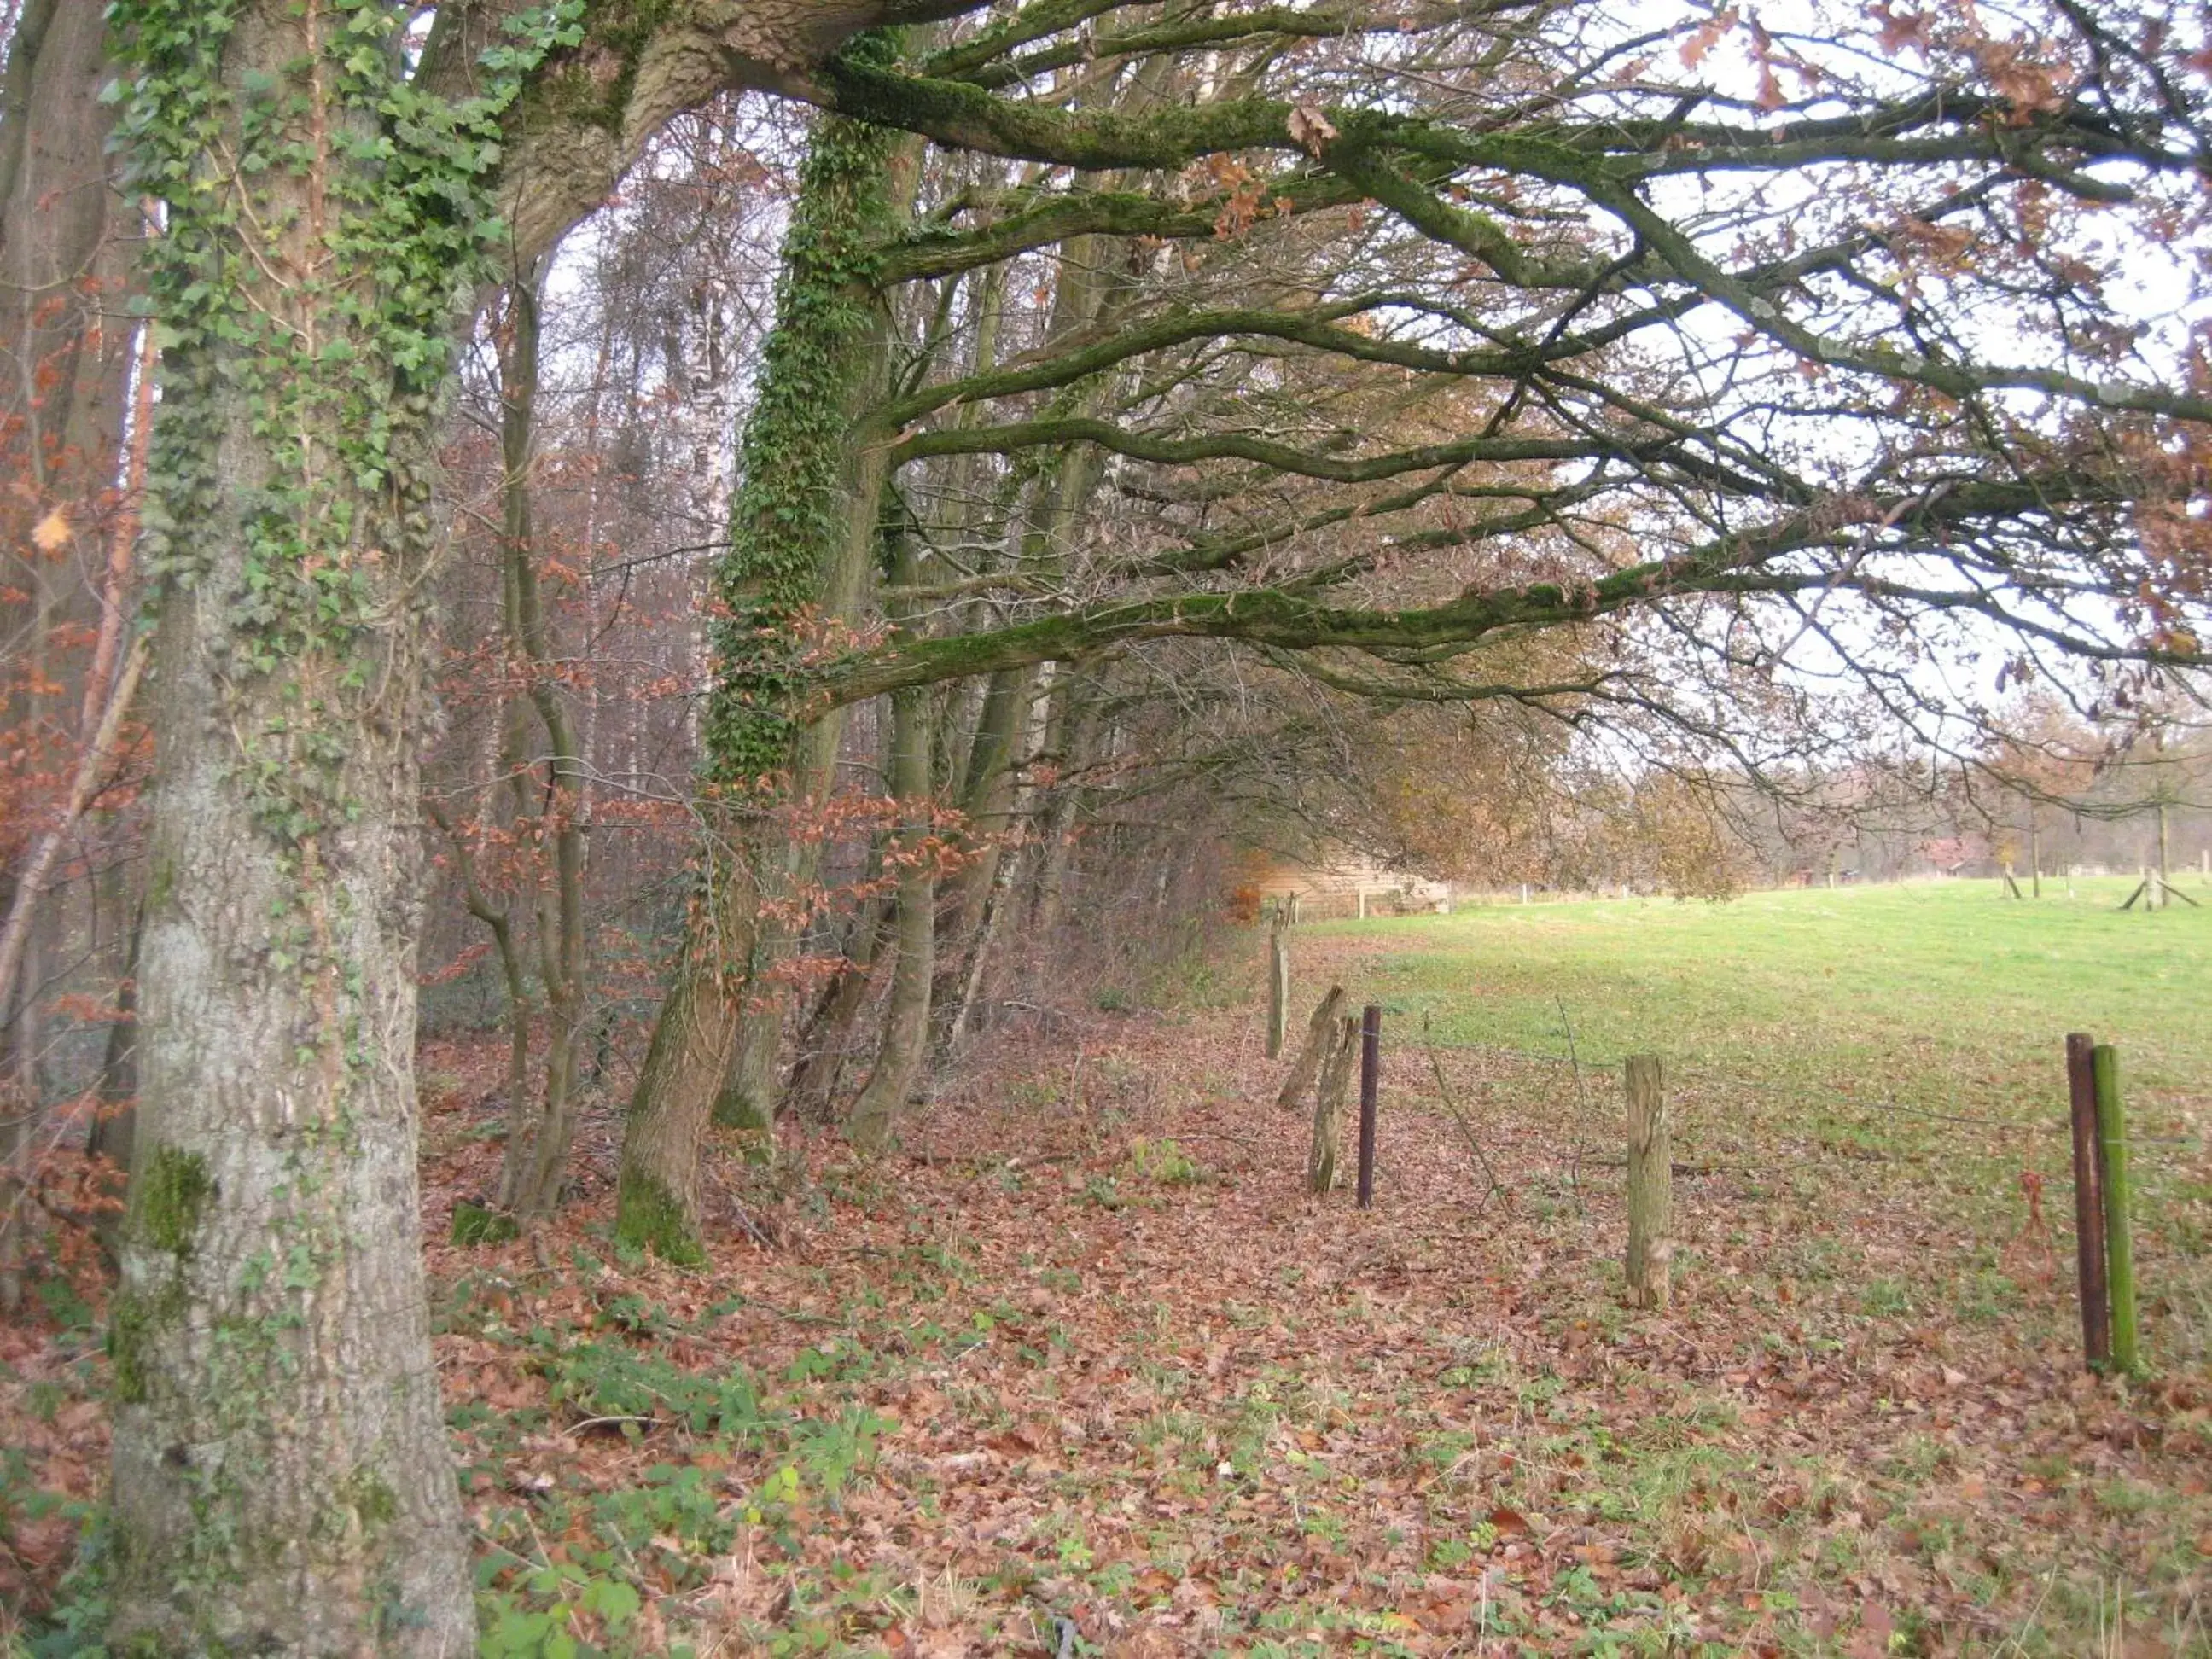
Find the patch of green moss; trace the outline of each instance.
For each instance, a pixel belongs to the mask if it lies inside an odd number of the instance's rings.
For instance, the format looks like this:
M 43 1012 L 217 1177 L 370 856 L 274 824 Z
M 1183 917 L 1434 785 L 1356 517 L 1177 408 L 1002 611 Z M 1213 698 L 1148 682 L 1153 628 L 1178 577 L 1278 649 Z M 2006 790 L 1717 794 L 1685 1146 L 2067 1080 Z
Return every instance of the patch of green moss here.
M 520 1224 L 514 1216 L 473 1202 L 457 1203 L 452 1217 L 451 1242 L 464 1246 L 499 1243 L 510 1241 L 520 1236 Z
M 766 1105 L 736 1082 L 726 1082 L 717 1097 L 713 1110 L 713 1121 L 718 1128 L 736 1132 L 733 1137 L 746 1164 L 766 1164 L 773 1159 L 773 1127 L 771 1113 Z
M 684 1206 L 653 1176 L 625 1169 L 619 1185 L 616 1235 L 618 1243 L 649 1251 L 674 1264 L 685 1267 L 703 1267 L 708 1259 L 695 1224 Z
M 184 1297 L 182 1286 L 173 1279 L 163 1290 L 151 1296 L 118 1291 L 111 1305 L 104 1346 L 109 1358 L 114 1400 L 124 1404 L 143 1403 L 149 1397 L 149 1374 L 147 1350 L 156 1329 L 182 1315 Z
M 667 0 L 614 0 L 593 6 L 587 39 L 566 54 L 566 61 L 549 62 L 532 84 L 522 113 L 526 127 L 538 129 L 559 120 L 575 119 L 617 137 L 623 134 L 629 106 L 646 50 L 669 9 Z
M 216 1194 L 216 1184 L 203 1155 L 159 1144 L 152 1150 L 133 1184 L 131 1222 L 137 1237 L 154 1248 L 179 1257 L 190 1255 L 206 1201 Z
M 357 1516 L 364 1531 L 373 1531 L 388 1525 L 398 1516 L 398 1497 L 388 1483 L 372 1469 L 357 1468 L 345 1486 L 345 1501 Z

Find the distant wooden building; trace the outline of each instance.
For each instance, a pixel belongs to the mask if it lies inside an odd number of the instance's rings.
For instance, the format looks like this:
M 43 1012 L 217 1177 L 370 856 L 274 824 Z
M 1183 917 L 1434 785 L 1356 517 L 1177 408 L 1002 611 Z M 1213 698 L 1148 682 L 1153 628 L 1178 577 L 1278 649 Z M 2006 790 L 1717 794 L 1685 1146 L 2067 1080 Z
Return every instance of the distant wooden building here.
M 1239 862 L 1233 904 L 1239 915 L 1254 920 L 1267 903 L 1296 901 L 1298 916 L 1305 920 L 1335 919 L 1361 915 L 1449 912 L 1450 898 L 1449 884 L 1394 867 L 1365 855 L 1343 849 L 1310 862 L 1255 850 L 1246 854 Z

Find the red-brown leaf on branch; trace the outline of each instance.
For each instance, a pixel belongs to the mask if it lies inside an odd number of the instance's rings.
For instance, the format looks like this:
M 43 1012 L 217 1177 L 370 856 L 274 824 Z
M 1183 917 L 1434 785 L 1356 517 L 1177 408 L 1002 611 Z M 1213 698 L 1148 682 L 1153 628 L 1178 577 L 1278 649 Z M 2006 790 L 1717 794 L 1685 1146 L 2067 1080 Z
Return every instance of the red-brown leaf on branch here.
M 1887 0 L 1875 0 L 1868 13 L 1880 26 L 1879 43 L 1883 52 L 1893 56 L 1908 46 L 1917 52 L 1923 60 L 1929 55 L 1929 16 L 1924 13 L 1893 11 Z
M 56 552 L 67 544 L 70 538 L 71 528 L 65 507 L 57 506 L 46 514 L 31 532 L 33 543 L 40 551 L 51 554 Z
M 1290 137 L 1310 154 L 1318 157 L 1327 142 L 1338 137 L 1337 130 L 1316 106 L 1301 104 L 1294 106 L 1286 124 Z
M 1739 11 L 1732 7 L 1719 13 L 1700 27 L 1681 47 L 1680 55 L 1685 66 L 1694 69 L 1725 34 L 1735 26 L 1739 20 Z

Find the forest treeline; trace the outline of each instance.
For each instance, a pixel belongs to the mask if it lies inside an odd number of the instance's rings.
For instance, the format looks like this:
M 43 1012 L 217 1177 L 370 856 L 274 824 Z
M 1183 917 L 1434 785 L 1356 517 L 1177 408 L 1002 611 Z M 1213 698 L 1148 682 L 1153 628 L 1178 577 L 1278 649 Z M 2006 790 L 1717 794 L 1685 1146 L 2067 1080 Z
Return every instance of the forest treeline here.
M 621 1105 L 619 1237 L 680 1263 L 704 1258 L 703 1160 L 764 1152 L 784 1112 L 883 1145 L 906 1105 L 993 1020 L 1218 908 L 1230 846 L 1358 847 L 1446 876 L 1723 890 L 1743 858 L 1943 824 L 2002 838 L 2203 807 L 2189 719 L 2206 661 L 2204 259 L 2212 48 L 2198 16 L 2159 3 L 1814 7 L 1790 31 L 1741 10 L 1552 0 L 1402 0 L 1386 5 L 823 0 L 441 4 L 19 1 L 0 89 L 0 304 L 8 333 L 0 999 L 7 1068 L 0 1298 L 80 1232 L 114 1250 L 112 1637 L 171 1651 L 459 1651 L 474 1615 L 428 1346 L 416 1177 L 417 1021 L 462 994 L 510 1030 L 504 1166 L 475 1224 L 529 1229 L 558 1209 L 586 1104 Z M 88 1157 L 130 1176 L 121 1221 L 78 1227 L 46 1172 Z

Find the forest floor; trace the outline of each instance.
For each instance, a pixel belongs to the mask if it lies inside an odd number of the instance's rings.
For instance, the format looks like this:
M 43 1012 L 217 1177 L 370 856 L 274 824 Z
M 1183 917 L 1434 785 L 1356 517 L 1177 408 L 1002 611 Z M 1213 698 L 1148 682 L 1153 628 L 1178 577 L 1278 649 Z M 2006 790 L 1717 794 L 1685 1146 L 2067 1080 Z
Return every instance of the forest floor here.
M 665 1653 L 2158 1655 L 2212 1651 L 2212 1024 L 2203 1014 L 2212 926 L 2185 911 L 2114 920 L 2106 896 L 2008 907 L 1964 883 L 1950 888 L 1753 896 L 1735 907 L 1559 903 L 1297 930 L 1297 1018 L 1332 979 L 1386 1009 L 1376 1206 L 1305 1194 L 1306 1122 L 1273 1104 L 1284 1067 L 1262 1054 L 1256 936 L 1232 940 L 1237 968 L 1200 963 L 1000 1041 L 873 1162 L 794 1131 L 772 1171 L 722 1163 L 712 1180 L 713 1269 L 684 1273 L 609 1243 L 613 1118 L 592 1123 L 574 1210 L 539 1243 L 461 1249 L 444 1241 L 451 1205 L 489 1183 L 502 1111 L 495 1042 L 425 1046 L 427 1218 L 442 1370 L 478 1543 L 488 1654 Z M 58 1304 L 52 1321 L 0 1334 L 0 1591 L 46 1595 L 97 1486 L 105 1433 L 92 1313 Z M 2059 1042 L 2069 1025 L 2121 1043 L 2142 1181 L 2145 1377 L 2100 1380 L 2081 1367 Z M 1619 1054 L 1638 1046 L 1667 1054 L 1676 1131 L 1677 1302 L 1662 1315 L 1624 1307 Z

